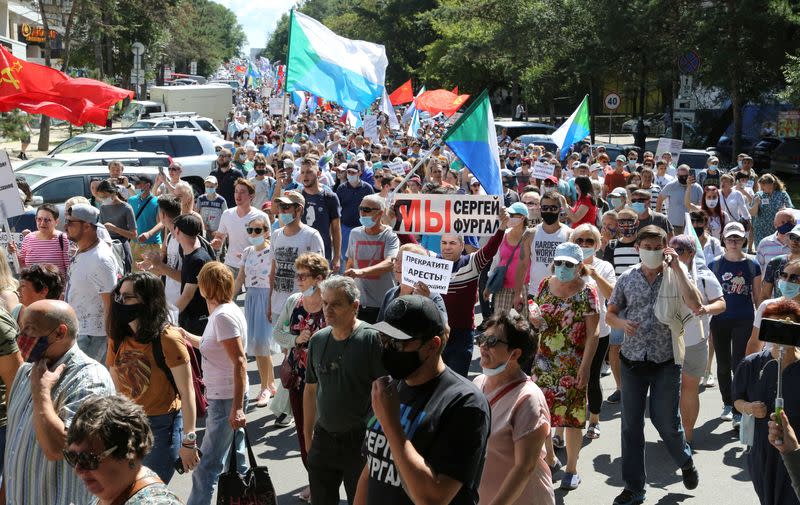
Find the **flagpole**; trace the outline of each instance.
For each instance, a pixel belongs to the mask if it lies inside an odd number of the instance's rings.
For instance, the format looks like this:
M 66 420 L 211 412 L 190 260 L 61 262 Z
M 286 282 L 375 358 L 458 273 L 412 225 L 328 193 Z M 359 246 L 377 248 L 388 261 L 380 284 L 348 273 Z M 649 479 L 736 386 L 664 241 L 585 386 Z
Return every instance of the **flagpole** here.
M 283 125 L 281 136 L 281 142 L 278 151 L 278 158 L 279 160 L 283 153 L 286 136 L 288 118 L 288 83 L 290 60 L 291 34 L 295 8 L 290 9 L 290 17 L 287 44 L 287 52 L 286 67 L 284 79 L 284 95 L 282 115 L 282 121 Z M 278 170 L 282 169 L 282 166 L 278 166 Z
M 416 164 L 404 177 L 403 179 L 388 196 L 388 204 L 391 205 L 391 203 L 394 199 L 399 190 L 405 185 L 416 172 L 421 165 L 428 160 L 432 153 L 435 149 L 441 147 L 442 141 L 438 140 L 428 151 Z

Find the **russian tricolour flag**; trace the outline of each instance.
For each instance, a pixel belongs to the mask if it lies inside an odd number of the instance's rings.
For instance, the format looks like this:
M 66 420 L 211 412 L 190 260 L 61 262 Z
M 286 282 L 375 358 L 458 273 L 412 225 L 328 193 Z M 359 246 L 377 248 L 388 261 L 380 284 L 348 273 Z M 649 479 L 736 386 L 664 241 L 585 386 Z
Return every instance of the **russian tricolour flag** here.
M 288 91 L 302 90 L 336 103 L 349 110 L 360 111 L 367 109 L 384 92 L 385 73 L 388 62 L 384 46 L 372 43 L 347 39 L 337 35 L 318 21 L 292 9 L 290 25 L 286 83 Z
M 469 108 L 443 136 L 443 140 L 458 157 L 470 170 L 488 194 L 493 195 L 502 195 L 503 191 L 500 170 L 499 152 L 493 114 L 487 91 L 485 89 L 472 104 Z

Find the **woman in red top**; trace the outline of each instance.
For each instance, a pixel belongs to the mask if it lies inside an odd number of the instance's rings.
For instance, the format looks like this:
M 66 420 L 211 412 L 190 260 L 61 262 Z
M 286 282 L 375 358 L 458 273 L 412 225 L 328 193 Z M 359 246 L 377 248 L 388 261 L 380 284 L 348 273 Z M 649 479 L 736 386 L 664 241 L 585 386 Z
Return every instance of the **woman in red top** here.
M 575 187 L 577 194 L 576 204 L 570 208 L 566 203 L 566 201 L 562 202 L 562 207 L 573 229 L 585 223 L 596 225 L 597 211 L 597 207 L 593 192 L 593 187 L 590 179 L 587 177 L 575 177 Z

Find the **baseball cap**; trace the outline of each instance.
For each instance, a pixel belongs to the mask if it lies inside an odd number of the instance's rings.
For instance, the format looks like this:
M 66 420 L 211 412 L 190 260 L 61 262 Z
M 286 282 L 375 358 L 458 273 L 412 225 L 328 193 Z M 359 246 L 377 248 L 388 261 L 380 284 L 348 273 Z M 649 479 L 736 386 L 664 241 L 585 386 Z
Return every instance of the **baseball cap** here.
M 430 298 L 417 295 L 403 295 L 393 300 L 387 305 L 384 316 L 384 320 L 372 325 L 378 331 L 396 340 L 428 340 L 438 335 L 442 336 L 444 327 L 440 313 Z
M 408 182 L 414 182 L 421 186 L 422 184 L 421 178 L 418 176 L 412 176 L 409 180 Z
M 175 218 L 173 222 L 174 227 L 180 231 L 180 232 L 190 236 L 197 236 L 201 234 L 203 230 L 203 224 L 201 219 L 193 214 L 184 214 Z
M 218 184 L 218 181 L 216 177 L 212 175 L 208 175 L 204 180 L 204 182 L 206 182 L 214 184 Z
M 565 242 L 558 245 L 556 248 L 554 256 L 554 261 L 557 260 L 565 261 L 577 265 L 583 261 L 583 253 L 581 247 L 574 243 L 570 242 Z
M 731 236 L 738 236 L 744 238 L 746 234 L 744 227 L 741 223 L 735 222 L 730 222 L 725 225 L 723 232 L 723 239 Z M 794 232 L 795 228 L 791 231 Z
M 616 161 L 628 162 L 628 158 L 624 155 L 619 155 L 616 157 Z
M 479 184 L 479 182 L 477 178 L 475 177 L 471 177 L 470 181 L 470 185 Z
M 105 228 L 103 224 L 100 223 L 100 210 L 89 204 L 75 204 L 68 210 L 67 214 L 74 219 L 93 225 L 98 228 Z
M 290 159 L 287 158 L 283 160 L 283 168 L 286 169 L 294 169 L 295 165 L 294 161 Z
M 502 169 L 501 172 L 501 176 L 504 177 L 513 177 L 516 175 L 511 170 L 507 169 Z
M 524 203 L 518 202 L 513 203 L 513 204 L 506 208 L 507 214 L 515 214 L 522 215 L 526 217 L 528 216 L 528 212 L 527 207 Z
M 356 161 L 366 161 L 364 152 L 359 151 L 356 156 Z
M 295 204 L 304 207 L 305 205 L 305 199 L 302 194 L 296 191 L 286 191 L 279 197 L 275 199 L 281 203 L 288 204 Z
M 558 184 L 558 178 L 557 178 L 553 175 L 546 177 L 544 180 L 551 182 L 556 185 Z
M 800 224 L 797 224 L 789 233 L 788 231 L 788 235 L 792 235 L 800 237 Z
M 627 192 L 624 188 L 620 187 L 618 187 L 611 191 L 612 192 L 608 195 L 610 196 L 614 196 L 627 197 Z

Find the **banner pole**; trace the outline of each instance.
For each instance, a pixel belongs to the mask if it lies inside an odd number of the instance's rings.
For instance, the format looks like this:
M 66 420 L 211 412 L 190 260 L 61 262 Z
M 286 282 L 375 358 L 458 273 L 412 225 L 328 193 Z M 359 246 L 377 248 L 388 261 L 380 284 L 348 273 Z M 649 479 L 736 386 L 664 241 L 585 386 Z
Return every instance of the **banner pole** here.
M 426 162 L 432 153 L 437 147 L 441 147 L 441 140 L 438 140 L 428 151 L 416 164 L 404 177 L 403 179 L 389 195 L 387 199 L 387 203 L 390 207 L 397 193 L 408 181 L 416 172 L 417 169 L 425 162 Z

